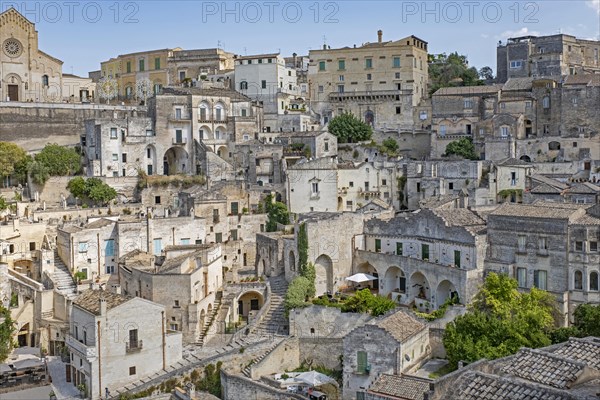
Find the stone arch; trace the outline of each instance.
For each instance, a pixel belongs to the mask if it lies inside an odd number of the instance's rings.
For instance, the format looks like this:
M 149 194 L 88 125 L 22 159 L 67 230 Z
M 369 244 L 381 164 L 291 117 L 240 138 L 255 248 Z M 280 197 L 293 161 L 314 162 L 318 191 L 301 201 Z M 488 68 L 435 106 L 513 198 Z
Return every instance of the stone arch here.
M 229 158 L 228 155 L 228 147 L 224 145 L 217 147 L 217 149 L 216 154 L 223 159 L 227 160 Z
M 383 281 L 381 285 L 381 294 L 388 294 L 393 292 L 402 293 L 406 293 L 407 290 L 406 277 L 402 269 L 396 266 L 391 266 L 386 270 Z
M 576 290 L 583 290 L 583 272 L 579 270 L 575 270 L 577 271 L 574 271 L 574 277 L 573 288 Z
M 199 322 L 198 320 L 199 327 L 198 331 L 201 332 L 205 324 L 206 320 L 206 312 L 203 308 L 200 313 Z
M 221 125 L 217 125 L 215 126 L 214 135 L 214 139 L 217 140 L 228 140 L 227 134 L 227 130 L 225 126 Z
M 290 249 L 288 256 L 288 260 L 289 270 L 292 271 L 296 271 L 296 258 L 294 252 L 291 250 Z
M 4 79 L 4 83 L 3 87 L 5 87 L 4 96 L 5 97 L 0 100 L 4 101 L 7 97 L 11 101 L 22 101 L 23 99 L 22 79 L 19 75 L 14 73 L 9 73 Z
M 338 197 L 338 202 L 337 200 L 338 206 L 337 204 L 338 211 L 343 211 L 343 199 L 340 195 L 340 197 Z
M 460 298 L 457 290 L 454 284 L 448 280 L 442 280 L 438 285 L 436 292 L 436 300 L 438 307 L 442 305 L 446 300 L 455 296 L 458 298 L 458 302 L 460 302 Z
M 333 262 L 329 256 L 322 253 L 315 261 L 315 268 L 316 276 L 315 283 L 316 295 L 318 296 L 323 294 L 327 292 L 333 292 Z
M 592 291 L 599 291 L 600 288 L 600 284 L 599 275 L 598 271 L 591 271 L 589 275 L 589 290 Z
M 227 118 L 225 106 L 221 101 L 220 101 L 215 104 L 214 109 L 214 119 L 217 121 L 223 121 Z
M 199 103 L 198 110 L 198 117 L 200 121 L 206 121 L 211 120 L 211 110 L 210 105 L 207 101 L 203 101 Z
M 181 173 L 187 173 L 189 168 L 189 164 L 188 160 L 189 156 L 186 150 L 180 147 L 170 147 L 165 153 L 163 160 L 163 175 L 173 175 Z
M 379 279 L 372 281 L 368 281 L 368 286 L 373 289 L 378 290 L 379 290 L 380 285 L 379 276 L 378 270 L 372 265 L 368 262 L 367 262 L 360 264 L 357 269 L 358 273 L 363 273 L 371 275 Z
M 431 299 L 431 291 L 429 282 L 425 276 L 420 272 L 416 272 L 411 275 L 409 287 L 411 298 L 417 298 L 430 301 Z
M 207 125 L 201 125 L 199 129 L 199 139 L 202 140 L 210 140 L 214 139 L 214 135 L 211 128 Z
M 264 304 L 264 296 L 259 292 L 255 290 L 248 290 L 243 292 L 238 296 L 237 296 L 235 301 L 236 307 L 236 322 L 241 316 L 243 320 L 248 321 L 248 316 L 252 314 L 256 314 Z
M 365 112 L 364 117 L 365 123 L 370 124 L 368 125 L 374 126 L 375 122 L 375 115 L 373 111 L 369 109 Z
M 520 160 L 526 162 L 531 162 L 531 158 L 527 155 L 524 155 L 520 157 Z

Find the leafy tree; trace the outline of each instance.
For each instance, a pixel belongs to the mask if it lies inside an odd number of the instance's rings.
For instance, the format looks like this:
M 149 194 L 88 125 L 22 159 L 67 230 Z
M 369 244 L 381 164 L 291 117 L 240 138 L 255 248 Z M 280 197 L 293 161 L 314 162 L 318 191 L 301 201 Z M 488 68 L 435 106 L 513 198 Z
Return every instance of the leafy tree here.
M 16 327 L 14 322 L 11 317 L 11 313 L 9 309 L 5 308 L 1 303 L 0 305 L 0 318 L 3 318 L 4 320 L 0 325 L 0 363 L 5 361 L 8 357 L 14 347 L 13 334 L 15 333 Z
M 316 293 L 315 283 L 316 279 L 316 273 L 315 266 L 311 263 L 308 262 L 308 237 L 306 229 L 306 224 L 303 223 L 299 226 L 298 235 L 299 271 L 300 275 L 304 277 L 308 280 L 310 285 L 307 289 L 306 296 L 310 298 L 314 297 Z
M 351 143 L 363 141 L 371 139 L 373 131 L 370 125 L 362 121 L 353 114 L 348 112 L 346 112 L 333 118 L 328 125 L 328 131 L 337 137 L 340 143 Z
M 490 81 L 494 79 L 493 71 L 489 66 L 485 66 L 479 70 L 479 77 L 484 80 Z
M 35 155 L 35 160 L 45 166 L 50 176 L 64 176 L 75 175 L 81 171 L 81 157 L 75 149 L 62 146 L 55 144 L 47 144 L 42 150 L 41 152 Z
M 22 148 L 17 145 L 13 143 L 7 142 L 0 142 L 0 176 L 5 179 L 15 173 L 15 167 L 21 163 L 27 158 L 27 154 Z
M 98 178 L 90 178 L 86 180 L 82 177 L 77 177 L 68 182 L 67 188 L 74 197 L 84 200 L 86 202 L 93 202 L 99 204 L 106 204 L 117 197 L 117 191 Z
M 479 79 L 479 71 L 474 67 L 469 67 L 467 57 L 454 52 L 449 55 L 444 53 L 435 55 L 428 55 L 429 67 L 430 95 L 442 87 L 463 86 L 473 86 L 484 85 L 483 81 Z
M 220 371 L 222 367 L 222 363 L 220 360 L 216 365 L 212 364 L 207 365 L 204 370 L 204 377 L 195 385 L 195 389 L 200 391 L 204 391 L 209 393 L 217 397 L 221 398 L 221 384 Z
M 471 138 L 463 138 L 456 140 L 449 143 L 446 148 L 445 156 L 456 155 L 460 156 L 466 159 L 474 160 L 478 160 L 479 158 L 475 152 L 475 149 Z
M 389 153 L 395 153 L 399 150 L 399 146 L 396 140 L 392 138 L 388 138 L 383 141 L 382 144 L 383 149 Z
M 8 208 L 8 204 L 3 196 L 0 196 L 0 211 L 3 211 L 7 209 Z
M 455 368 L 460 360 L 471 362 L 484 358 L 493 359 L 516 353 L 522 347 L 536 348 L 550 345 L 549 332 L 555 324 L 557 309 L 554 298 L 547 292 L 532 288 L 529 293 L 520 293 L 517 289 L 517 281 L 507 276 L 490 273 L 480 291 L 475 297 L 469 311 L 447 325 L 443 338 L 443 342 L 451 365 Z
M 393 300 L 380 296 L 373 295 L 369 289 L 365 288 L 356 292 L 355 295 L 349 298 L 342 307 L 342 312 L 355 312 L 364 313 L 369 312 L 374 316 L 379 316 L 385 314 L 386 312 L 395 308 L 396 304 Z
M 582 304 L 574 310 L 574 326 L 581 332 L 581 336 L 593 336 L 600 337 L 600 305 Z
M 273 202 L 273 196 L 269 194 L 265 199 L 265 209 L 268 215 L 266 227 L 267 232 L 275 232 L 277 229 L 277 224 L 279 223 L 283 225 L 289 224 L 289 212 L 286 205 L 281 202 Z
M 286 312 L 288 312 L 293 309 L 307 306 L 307 294 L 310 284 L 307 278 L 300 276 L 296 276 L 291 282 L 286 293 L 284 300 L 284 304 Z

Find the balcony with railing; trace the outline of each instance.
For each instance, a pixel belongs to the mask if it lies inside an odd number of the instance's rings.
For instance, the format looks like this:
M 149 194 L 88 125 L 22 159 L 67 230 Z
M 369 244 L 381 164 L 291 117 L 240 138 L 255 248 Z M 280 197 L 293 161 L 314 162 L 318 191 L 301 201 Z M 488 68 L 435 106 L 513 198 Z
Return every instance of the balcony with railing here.
M 410 95 L 414 92 L 411 90 L 372 90 L 370 91 L 355 91 L 333 92 L 329 93 L 328 97 L 332 101 L 341 101 L 349 99 L 360 98 L 392 99 L 396 96 L 406 95 Z
M 189 112 L 185 112 L 184 111 L 180 112 L 176 112 L 169 115 L 169 119 L 171 122 L 175 122 L 179 121 L 183 122 L 191 120 L 191 116 Z
M 143 347 L 143 342 L 142 340 L 138 340 L 136 341 L 132 341 L 126 342 L 126 353 L 132 353 L 141 351 Z
M 173 138 L 172 140 L 172 144 L 175 145 L 186 145 L 187 143 L 187 142 L 186 138 L 183 138 L 179 137 L 181 138 Z
M 70 334 L 66 334 L 66 345 L 71 349 L 85 356 L 86 359 L 89 360 L 97 356 L 96 347 L 94 346 L 89 346 L 82 342 L 78 340 Z

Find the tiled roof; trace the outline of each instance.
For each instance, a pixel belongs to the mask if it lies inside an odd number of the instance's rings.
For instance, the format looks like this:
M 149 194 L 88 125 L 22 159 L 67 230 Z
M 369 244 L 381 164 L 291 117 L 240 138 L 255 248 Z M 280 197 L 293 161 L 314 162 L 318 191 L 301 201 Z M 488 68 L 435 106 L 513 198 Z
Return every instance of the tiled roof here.
M 582 339 L 576 338 L 571 338 L 564 344 L 552 352 L 574 360 L 582 361 L 592 368 L 600 371 L 600 338 L 587 337 Z
M 578 74 L 576 75 L 570 75 L 566 76 L 563 85 L 579 85 L 596 86 L 600 86 L 600 75 L 596 74 Z
M 436 91 L 432 96 L 451 95 L 461 95 L 478 94 L 482 94 L 497 93 L 502 87 L 502 85 L 491 85 L 489 86 L 482 86 L 450 87 L 442 88 Z
M 600 225 L 600 218 L 594 216 L 586 213 L 586 214 L 580 217 L 573 220 L 571 224 L 578 225 Z
M 403 342 L 417 333 L 425 329 L 425 325 L 416 319 L 404 312 L 399 310 L 381 318 L 372 321 L 371 323 L 385 330 L 386 331 L 399 342 Z
M 562 203 L 538 202 L 529 205 L 509 203 L 505 203 L 489 214 L 492 216 L 505 216 L 524 217 L 543 218 L 568 220 L 571 215 L 579 210 L 583 205 L 566 204 Z
M 455 382 L 452 388 L 447 394 L 446 398 L 456 400 L 576 400 L 576 397 L 566 392 L 518 381 L 508 378 L 485 374 L 480 372 L 469 371 L 462 374 Z
M 566 189 L 567 194 L 568 193 L 591 194 L 596 194 L 600 193 L 600 186 L 594 184 L 589 182 L 583 182 L 581 183 L 574 183 L 570 188 Z
M 501 371 L 531 381 L 561 389 L 567 389 L 576 381 L 585 368 L 585 364 L 571 359 L 554 355 L 551 353 L 524 348 L 519 351 Z
M 447 194 L 445 195 L 439 195 L 421 200 L 419 203 L 420 208 L 429 209 L 435 209 L 442 206 L 454 201 L 460 197 L 452 194 Z
M 130 300 L 132 298 L 130 297 L 102 290 L 87 290 L 80 295 L 74 300 L 74 304 L 87 311 L 95 315 L 100 315 L 100 299 L 106 300 L 107 310 L 114 308 Z
M 86 229 L 97 229 L 111 225 L 115 223 L 115 221 L 109 219 L 103 218 L 101 218 L 90 223 L 85 226 Z
M 314 131 L 303 131 L 289 132 L 285 132 L 280 134 L 279 137 L 292 137 L 290 138 L 299 137 L 316 137 L 321 135 L 322 134 L 328 133 L 328 131 L 322 130 L 316 130 Z
M 563 189 L 561 189 L 555 186 L 550 185 L 546 183 L 540 183 L 542 184 L 538 184 L 532 188 L 529 192 L 532 193 L 537 194 L 535 193 L 544 194 L 561 194 Z
M 337 163 L 330 157 L 324 157 L 311 160 L 301 160 L 287 169 L 291 170 L 333 170 L 337 169 Z
M 533 166 L 532 164 L 518 159 L 512 158 L 508 158 L 503 160 L 496 163 L 496 165 L 501 166 L 517 166 L 528 167 L 532 168 Z
M 550 178 L 540 174 L 535 174 L 531 176 L 532 180 L 547 184 L 554 187 L 562 189 L 567 189 L 568 185 L 557 180 L 552 178 Z
M 424 397 L 424 393 L 428 391 L 430 380 L 422 378 L 414 377 L 403 375 L 395 375 L 381 374 L 373 383 L 369 388 L 369 392 L 387 395 L 396 398 L 410 400 L 422 400 Z
M 502 90 L 506 91 L 527 90 L 531 90 L 532 86 L 533 78 L 529 77 L 523 78 L 511 78 L 503 85 Z
M 458 208 L 454 209 L 436 209 L 432 210 L 433 213 L 444 220 L 448 226 L 459 226 L 463 227 L 474 226 L 481 226 L 485 225 L 485 221 L 478 215 L 472 211 L 468 209 L 462 208 Z

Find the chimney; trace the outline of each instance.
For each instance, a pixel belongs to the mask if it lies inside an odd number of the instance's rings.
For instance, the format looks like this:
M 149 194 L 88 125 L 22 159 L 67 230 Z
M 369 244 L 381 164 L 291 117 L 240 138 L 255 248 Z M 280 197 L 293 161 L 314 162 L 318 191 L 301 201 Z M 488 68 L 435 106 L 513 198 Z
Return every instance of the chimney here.
M 382 38 L 383 32 L 382 30 L 378 30 L 377 34 L 378 36 L 378 43 L 382 43 Z
M 107 303 L 105 299 L 104 298 L 100 298 L 99 302 L 100 308 L 100 316 L 106 316 L 107 308 Z

